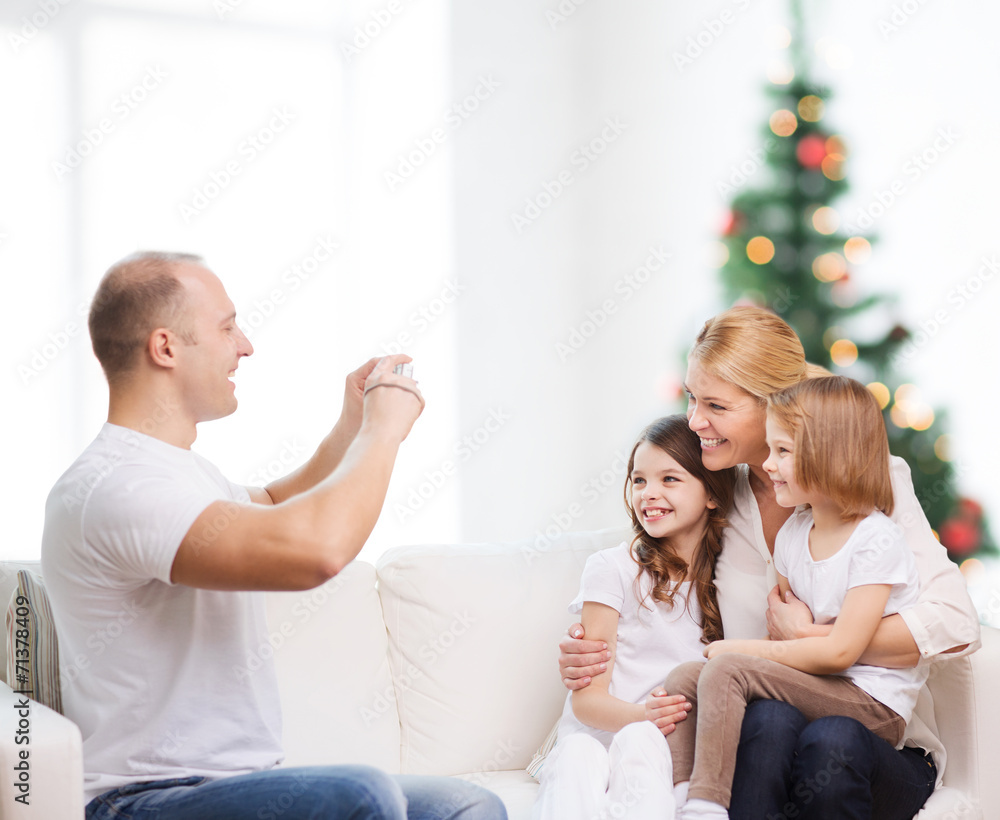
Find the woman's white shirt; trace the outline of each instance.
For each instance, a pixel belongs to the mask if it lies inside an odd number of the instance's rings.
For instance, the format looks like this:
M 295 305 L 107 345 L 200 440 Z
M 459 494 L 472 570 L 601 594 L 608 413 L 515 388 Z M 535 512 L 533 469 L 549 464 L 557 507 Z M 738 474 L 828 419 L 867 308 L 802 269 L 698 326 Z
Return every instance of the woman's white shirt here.
M 908 465 L 902 458 L 891 457 L 891 476 L 894 498 L 894 510 L 891 519 L 903 529 L 907 543 L 913 552 L 920 579 L 921 591 L 918 603 L 900 613 L 915 640 L 923 662 L 961 657 L 978 649 L 980 642 L 979 621 L 963 577 L 933 534 L 914 492 Z M 760 513 L 750 485 L 748 467 L 739 467 L 733 505 L 715 575 L 720 610 L 726 638 L 761 638 L 766 636 L 767 595 L 777 582 L 772 556 L 765 541 Z M 924 687 L 904 737 L 904 745 L 921 747 L 931 752 L 937 765 L 939 786 L 944 770 L 945 756 L 943 747 L 936 735 L 930 692 Z M 962 651 L 944 654 L 950 648 L 967 645 Z

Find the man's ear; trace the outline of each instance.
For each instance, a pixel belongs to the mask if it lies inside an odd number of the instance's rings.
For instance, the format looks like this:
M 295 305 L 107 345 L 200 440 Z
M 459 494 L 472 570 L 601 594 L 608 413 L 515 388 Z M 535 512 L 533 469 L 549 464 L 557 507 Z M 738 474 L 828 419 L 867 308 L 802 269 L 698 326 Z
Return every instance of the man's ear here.
M 176 349 L 178 345 L 178 341 L 172 332 L 166 328 L 157 328 L 150 335 L 147 341 L 147 352 L 153 364 L 162 367 L 171 369 L 176 366 Z

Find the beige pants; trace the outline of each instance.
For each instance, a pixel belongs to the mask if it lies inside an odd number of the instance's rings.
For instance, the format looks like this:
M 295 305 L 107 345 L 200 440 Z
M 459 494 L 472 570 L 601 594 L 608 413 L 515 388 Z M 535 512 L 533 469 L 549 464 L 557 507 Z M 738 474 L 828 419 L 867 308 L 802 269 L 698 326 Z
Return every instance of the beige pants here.
M 770 699 L 785 702 L 798 708 L 808 720 L 837 715 L 854 718 L 879 737 L 896 746 L 902 737 L 906 722 L 896 712 L 873 698 L 845 677 L 811 675 L 773 661 L 730 652 L 706 662 L 691 662 L 679 665 L 668 676 L 665 687 L 670 695 L 684 695 L 692 704 L 692 710 L 667 738 L 673 758 L 674 784 L 690 780 L 688 796 L 714 802 L 728 808 L 742 723 L 747 704 L 755 700 Z

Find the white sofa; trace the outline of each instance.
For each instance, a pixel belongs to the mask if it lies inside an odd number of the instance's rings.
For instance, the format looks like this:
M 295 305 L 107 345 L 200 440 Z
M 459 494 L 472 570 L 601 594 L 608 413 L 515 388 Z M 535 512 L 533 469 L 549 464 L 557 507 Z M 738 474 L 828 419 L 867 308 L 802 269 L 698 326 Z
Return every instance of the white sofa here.
M 270 593 L 268 601 L 272 643 L 260 648 L 260 657 L 274 652 L 280 679 L 288 766 L 362 761 L 395 772 L 455 775 L 493 789 L 504 799 L 512 820 L 528 817 L 537 786 L 523 769 L 556 720 L 565 696 L 556 671 L 557 643 L 571 619 L 565 605 L 575 594 L 584 562 L 592 551 L 618 543 L 625 533 L 621 528 L 588 533 L 568 533 L 508 544 L 446 545 L 395 548 L 375 566 L 357 561 L 329 583 L 308 593 Z M 994 696 L 1000 676 L 1000 631 L 984 628 L 983 648 L 972 657 L 936 664 L 930 678 L 938 725 L 949 755 L 945 782 L 918 817 L 922 820 L 1000 819 L 1000 753 L 990 750 L 1000 735 L 1000 709 Z M 0 816 L 29 820 L 78 820 L 83 816 L 80 737 L 74 723 L 34 703 L 31 710 L 31 804 L 15 805 L 11 774 L 20 746 L 14 745 L 15 695 L 0 683 Z M 24 565 L 38 573 L 38 565 L 0 564 L 0 600 L 9 600 L 13 571 Z M 223 698 L 223 693 L 206 691 L 205 696 Z

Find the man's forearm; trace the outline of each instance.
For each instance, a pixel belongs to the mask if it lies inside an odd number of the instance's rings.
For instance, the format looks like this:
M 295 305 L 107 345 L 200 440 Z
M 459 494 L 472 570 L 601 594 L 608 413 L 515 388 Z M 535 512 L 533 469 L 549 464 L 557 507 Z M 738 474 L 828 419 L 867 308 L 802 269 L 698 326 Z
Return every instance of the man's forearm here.
M 310 459 L 294 471 L 268 484 L 265 490 L 275 505 L 311 489 L 330 476 L 342 461 L 356 435 L 342 430 L 342 424 L 338 422 L 331 432 L 326 436 Z

